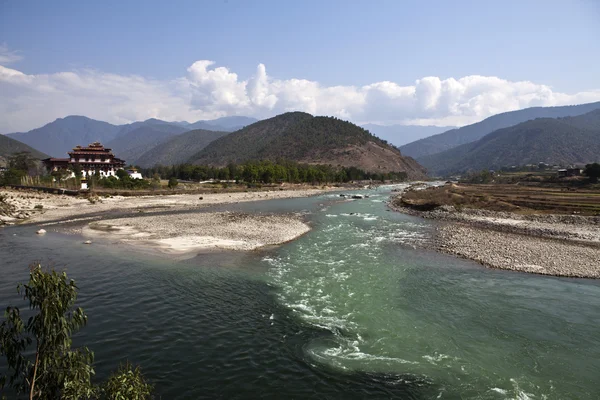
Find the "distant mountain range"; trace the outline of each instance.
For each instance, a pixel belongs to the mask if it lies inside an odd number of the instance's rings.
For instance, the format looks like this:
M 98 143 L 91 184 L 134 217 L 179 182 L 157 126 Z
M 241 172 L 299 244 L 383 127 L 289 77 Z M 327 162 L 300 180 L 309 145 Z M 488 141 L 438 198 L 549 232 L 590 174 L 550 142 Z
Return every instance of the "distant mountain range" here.
M 385 140 L 397 147 L 424 138 L 454 129 L 455 127 L 420 126 L 414 125 L 389 125 L 367 124 L 361 125 L 361 126 L 380 138 Z
M 231 162 L 242 163 L 250 160 L 271 159 L 269 160 L 285 159 L 314 164 L 327 164 L 347 167 L 352 166 L 373 172 L 394 172 L 405 171 L 411 179 L 420 179 L 425 175 L 422 167 L 411 158 L 402 156 L 399 150 L 357 125 L 331 117 L 317 117 L 301 112 L 289 112 L 272 118 L 260 121 L 213 141 L 202 150 L 190 158 L 192 163 L 223 166 Z
M 600 102 L 571 106 L 551 107 L 537 107 L 498 114 L 490 117 L 480 122 L 470 125 L 455 129 L 410 143 L 399 147 L 403 154 L 416 158 L 418 160 L 422 157 L 444 151 L 461 145 L 467 143 L 473 142 L 496 130 L 509 127 L 530 120 L 538 118 L 554 118 L 581 115 L 600 108 Z
M 335 118 L 314 116 L 301 112 L 290 112 L 262 121 L 249 117 L 237 116 L 190 123 L 184 121 L 170 122 L 154 119 L 121 125 L 115 125 L 81 116 L 68 116 L 31 131 L 0 136 L 0 157 L 22 150 L 29 150 L 37 157 L 51 156 L 64 157 L 74 146 L 100 141 L 129 163 L 147 167 L 158 164 L 167 165 L 188 162 L 199 164 L 224 165 L 230 162 L 240 163 L 250 160 L 283 158 L 308 163 L 322 163 L 345 167 L 354 166 L 372 172 L 388 172 L 407 171 L 412 179 L 423 177 L 422 165 L 435 175 L 540 162 L 566 164 L 597 161 L 600 126 L 596 110 L 600 110 L 600 102 L 581 105 L 558 107 L 537 107 L 495 115 L 475 124 L 438 133 L 444 127 L 422 126 L 386 126 L 368 124 L 363 127 Z M 431 133 L 435 134 L 401 146 L 400 151 L 394 146 L 409 138 Z
M 433 175 L 446 175 L 456 173 L 463 173 L 470 170 L 495 169 L 516 165 L 535 164 L 541 162 L 566 166 L 570 164 L 600 162 L 600 108 L 591 112 L 573 117 L 555 118 L 540 118 L 524 122 L 511 127 L 497 130 L 476 141 L 458 146 L 443 152 L 418 158 L 419 162 Z
M 66 157 L 66 153 L 77 145 L 86 145 L 93 142 L 98 141 L 114 149 L 120 156 L 128 161 L 133 161 L 139 156 L 162 141 L 170 139 L 173 135 L 200 128 L 215 131 L 226 131 L 230 132 L 257 121 L 253 118 L 236 116 L 192 123 L 184 122 L 170 122 L 154 119 L 122 125 L 114 125 L 106 122 L 94 120 L 83 116 L 69 116 L 64 118 L 60 118 L 42 127 L 26 132 L 19 132 L 6 135 L 54 157 Z

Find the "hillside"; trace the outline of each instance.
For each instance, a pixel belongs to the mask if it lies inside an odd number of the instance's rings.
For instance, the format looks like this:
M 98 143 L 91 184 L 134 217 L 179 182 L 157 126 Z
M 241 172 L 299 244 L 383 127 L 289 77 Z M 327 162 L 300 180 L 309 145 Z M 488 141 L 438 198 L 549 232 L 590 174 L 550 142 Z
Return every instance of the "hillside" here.
M 193 130 L 175 136 L 156 146 L 146 152 L 137 158 L 136 165 L 143 167 L 151 167 L 157 165 L 171 165 L 183 163 L 190 159 L 192 156 L 200 151 L 213 141 L 230 133 L 228 132 L 223 132 L 204 130 Z
M 473 142 L 494 131 L 512 126 L 530 120 L 538 118 L 554 118 L 581 115 L 600 108 L 600 102 L 571 106 L 551 107 L 537 107 L 498 114 L 485 119 L 480 122 L 460 128 L 450 130 L 446 132 L 413 142 L 400 147 L 400 149 L 404 154 L 418 159 L 425 156 L 437 153 L 468 143 Z
M 156 137 L 160 136 L 159 132 L 169 131 L 176 134 L 196 129 L 203 129 L 213 131 L 234 131 L 245 125 L 256 122 L 254 118 L 240 116 L 226 117 L 204 121 L 198 121 L 192 124 L 184 121 L 180 122 L 168 122 L 153 118 L 122 125 L 116 125 L 82 116 L 68 116 L 56 120 L 41 127 L 27 132 L 13 133 L 6 135 L 54 157 L 65 157 L 67 152 L 77 145 L 86 145 L 93 142 L 98 141 L 106 145 L 110 143 L 117 150 L 125 151 L 125 155 L 117 154 L 123 158 L 136 158 L 157 144 Z M 128 134 L 141 128 L 151 128 L 149 133 L 152 137 L 146 142 L 140 142 L 140 134 L 128 136 Z M 140 145 L 139 149 L 132 151 L 136 144 Z M 132 142 L 127 144 L 127 138 L 131 138 Z
M 31 147 L 12 138 L 8 137 L 4 135 L 0 135 L 0 166 L 4 166 L 8 159 L 8 157 L 15 153 L 20 152 L 26 151 L 31 153 L 34 158 L 41 159 L 48 158 L 48 155 L 40 152 Z
M 39 128 L 26 132 L 8 134 L 8 136 L 26 144 L 53 157 L 66 157 L 66 153 L 71 150 L 77 145 L 84 145 L 97 141 L 104 143 L 114 138 L 119 131 L 119 127 L 105 122 L 95 120 L 81 116 L 69 116 L 64 118 L 60 118 Z
M 526 122 L 507 128 L 495 131 L 475 142 L 462 145 L 440 153 L 419 158 L 420 163 L 428 169 L 432 174 L 442 175 L 470 170 L 497 169 L 514 165 L 535 164 L 542 162 L 553 164 L 565 165 L 577 163 L 586 163 L 600 161 L 600 109 L 580 116 L 555 119 L 549 118 L 542 118 Z
M 204 149 L 189 159 L 196 164 L 225 165 L 230 162 L 241 163 L 250 160 L 267 159 L 274 160 L 281 158 L 307 163 L 326 164 L 337 166 L 354 166 L 370 172 L 393 172 L 406 171 L 411 179 L 417 179 L 424 176 L 424 171 L 413 159 L 402 156 L 399 150 L 360 127 L 348 122 L 329 117 L 314 117 L 309 114 L 300 112 L 289 112 L 267 120 L 260 121 L 212 142 Z
M 414 141 L 454 129 L 454 127 L 421 126 L 413 125 L 391 125 L 387 126 L 375 124 L 366 124 L 361 126 L 368 130 L 373 134 L 380 138 L 385 140 L 398 147 Z
M 142 125 L 136 129 L 120 135 L 105 144 L 107 147 L 112 149 L 114 154 L 118 157 L 125 160 L 129 164 L 136 164 L 140 156 L 173 137 L 186 131 L 187 129 L 180 126 L 168 124 L 155 124 L 151 125 Z

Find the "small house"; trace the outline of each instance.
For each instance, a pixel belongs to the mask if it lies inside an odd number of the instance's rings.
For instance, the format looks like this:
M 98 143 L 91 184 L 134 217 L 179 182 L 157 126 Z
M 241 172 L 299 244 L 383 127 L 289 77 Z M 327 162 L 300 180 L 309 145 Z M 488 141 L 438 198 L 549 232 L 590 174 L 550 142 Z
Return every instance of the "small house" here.
M 582 174 L 582 170 L 579 168 L 567 168 L 567 176 L 579 176 Z
M 142 175 L 138 171 L 136 168 L 133 167 L 126 170 L 130 178 L 135 179 L 143 179 Z

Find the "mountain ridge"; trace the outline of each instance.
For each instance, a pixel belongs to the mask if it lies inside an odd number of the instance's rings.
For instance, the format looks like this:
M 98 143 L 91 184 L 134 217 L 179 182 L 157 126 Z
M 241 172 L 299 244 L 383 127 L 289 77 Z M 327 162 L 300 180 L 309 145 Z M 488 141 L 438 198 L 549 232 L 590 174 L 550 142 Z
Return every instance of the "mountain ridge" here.
M 239 164 L 247 161 L 265 159 L 269 160 L 286 159 L 311 164 L 330 164 L 334 166 L 354 166 L 370 172 L 396 172 L 405 171 L 412 180 L 425 177 L 425 171 L 414 159 L 404 157 L 398 149 L 355 124 L 332 117 L 315 117 L 305 112 L 288 112 L 266 120 L 262 120 L 214 141 L 198 153 L 191 157 L 189 161 L 195 164 L 205 164 L 217 166 L 223 166 L 231 162 Z
M 404 154 L 418 159 L 422 157 L 442 152 L 461 145 L 473 142 L 496 130 L 508 127 L 537 118 L 555 118 L 581 115 L 600 108 L 600 102 L 575 105 L 548 107 L 534 107 L 496 114 L 476 123 L 459 128 L 454 129 L 401 146 L 400 149 Z
M 514 165 L 535 164 L 542 162 L 550 164 L 566 165 L 580 163 L 596 162 L 600 160 L 600 109 L 579 116 L 558 118 L 540 118 L 523 122 L 514 126 L 497 130 L 474 142 L 464 144 L 437 154 L 421 157 L 417 160 L 432 173 L 444 175 L 454 173 L 463 173 L 470 170 L 491 169 L 498 169 Z
M 238 116 L 217 118 L 213 120 L 202 120 L 191 123 L 185 121 L 171 122 L 153 118 L 142 121 L 137 121 L 127 124 L 117 125 L 79 115 L 68 115 L 26 132 L 18 132 L 2 135 L 19 141 L 41 152 L 56 157 L 65 157 L 67 152 L 77 145 L 84 145 L 97 141 L 106 144 L 135 130 L 142 127 L 150 127 L 160 131 L 166 126 L 181 128 L 180 133 L 196 129 L 200 125 L 204 130 L 219 131 L 230 131 L 237 130 L 240 125 L 256 120 L 250 117 Z M 145 145 L 147 151 L 151 144 L 156 142 L 151 141 Z
M 229 132 L 223 132 L 198 129 L 184 132 L 168 139 L 139 156 L 136 161 L 136 164 L 142 167 L 152 167 L 156 165 L 173 165 L 185 163 L 195 154 L 199 152 L 211 142 L 229 134 Z

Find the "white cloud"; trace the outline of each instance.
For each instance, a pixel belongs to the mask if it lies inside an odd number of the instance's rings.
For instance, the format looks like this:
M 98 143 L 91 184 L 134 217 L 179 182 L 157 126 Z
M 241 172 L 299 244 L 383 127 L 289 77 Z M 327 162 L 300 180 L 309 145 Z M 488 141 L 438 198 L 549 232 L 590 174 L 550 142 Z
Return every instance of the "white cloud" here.
M 19 61 L 22 59 L 22 56 L 18 54 L 19 53 L 15 51 L 11 51 L 8 47 L 6 43 L 2 43 L 1 45 L 0 43 L 0 65 L 5 65 Z
M 514 82 L 495 77 L 477 75 L 455 78 L 423 77 L 410 86 L 388 81 L 377 82 L 360 87 L 352 86 L 323 86 L 317 82 L 303 79 L 277 79 L 269 76 L 264 65 L 259 63 L 255 75 L 244 80 L 228 68 L 215 65 L 214 61 L 200 60 L 190 66 L 182 77 L 172 80 L 156 80 L 133 75 L 117 75 L 94 70 L 76 70 L 50 74 L 29 75 L 15 69 L 0 66 L 0 132 L 29 130 L 66 115 L 77 114 L 114 123 L 124 123 L 153 117 L 168 120 L 188 120 L 209 119 L 230 115 L 244 115 L 264 118 L 288 111 L 304 111 L 318 115 L 333 115 L 359 123 L 405 123 L 428 125 L 463 125 L 475 122 L 497 113 L 535 106 L 550 106 L 600 101 L 600 89 L 570 94 L 555 92 L 549 86 L 526 81 Z M 5 46 L 0 46 L 0 54 L 11 54 Z

